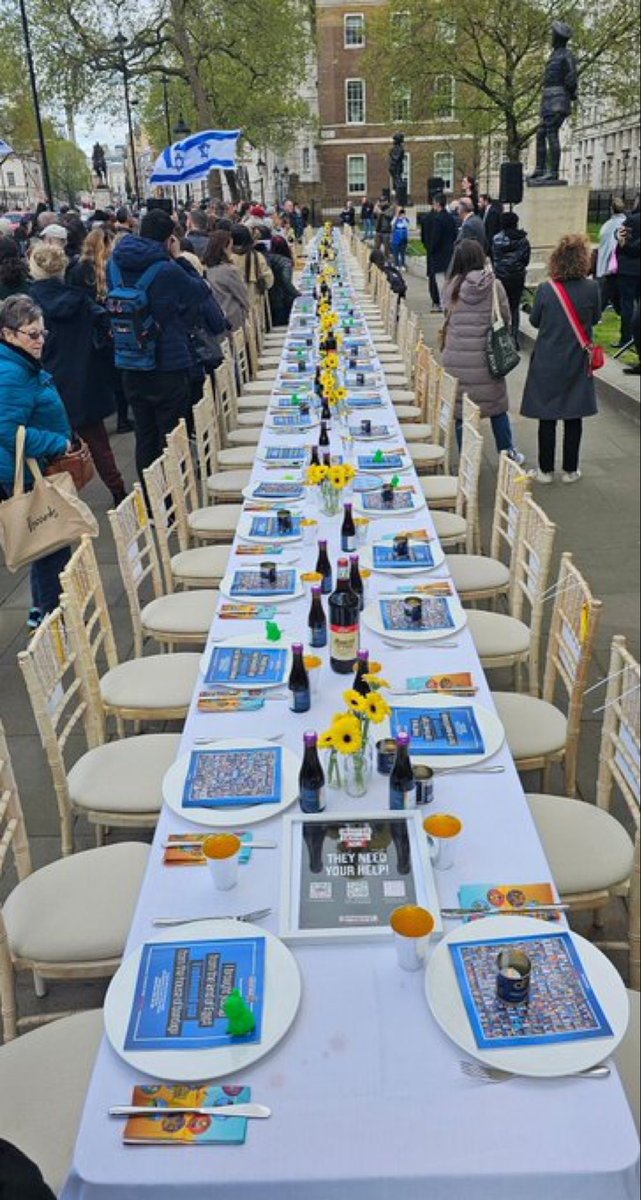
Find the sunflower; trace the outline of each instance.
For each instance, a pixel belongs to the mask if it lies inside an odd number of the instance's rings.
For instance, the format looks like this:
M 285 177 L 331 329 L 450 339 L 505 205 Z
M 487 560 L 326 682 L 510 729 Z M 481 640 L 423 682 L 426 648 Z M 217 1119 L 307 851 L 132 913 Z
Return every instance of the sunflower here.
M 338 368 L 340 363 L 339 356 L 333 350 L 325 356 L 324 363 L 329 369 L 334 370 Z
M 364 697 L 354 689 L 348 689 L 343 694 L 343 698 L 352 712 L 360 716 L 365 712 L 363 701 Z
M 358 474 L 358 470 L 354 465 L 350 463 L 346 463 L 344 466 L 344 470 L 348 481 L 353 480 Z
M 321 734 L 318 739 L 318 749 L 325 749 L 334 750 L 335 748 L 333 729 L 330 729 Z
M 345 488 L 347 481 L 345 469 L 342 465 L 335 465 L 328 468 L 328 477 L 330 484 L 338 490 L 342 490 Z
M 345 402 L 347 399 L 349 394 L 347 389 L 343 387 L 339 387 L 336 392 L 337 402 Z
M 308 468 L 307 477 L 307 483 L 313 486 L 320 484 L 325 476 L 327 469 L 322 466 L 322 464 L 313 464 Z
M 334 724 L 331 732 L 334 746 L 341 754 L 350 755 L 357 753 L 363 748 L 362 732 L 359 720 L 349 713 L 341 718 Z
M 391 687 L 391 684 L 379 674 L 367 673 L 362 677 L 369 685 L 374 690 L 380 689 L 386 687 Z
M 366 716 L 370 720 L 375 724 L 380 724 L 386 717 L 390 716 L 392 710 L 386 699 L 378 691 L 373 691 L 363 698 L 363 709 Z

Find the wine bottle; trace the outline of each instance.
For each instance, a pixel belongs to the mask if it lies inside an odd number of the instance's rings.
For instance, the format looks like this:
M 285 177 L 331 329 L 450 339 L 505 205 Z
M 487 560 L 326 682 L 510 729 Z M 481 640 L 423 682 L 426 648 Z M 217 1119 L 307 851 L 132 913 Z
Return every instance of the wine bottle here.
M 389 782 L 389 806 L 391 810 L 413 808 L 415 793 L 414 773 L 409 753 L 410 737 L 409 732 L 401 731 L 396 738 L 397 744 L 396 755 Z
M 366 696 L 371 690 L 369 683 L 363 677 L 369 672 L 369 651 L 365 649 L 359 650 L 356 663 L 355 677 L 352 685 L 353 689 L 363 696 Z
M 326 646 L 328 641 L 327 622 L 321 599 L 322 592 L 320 585 L 312 587 L 312 600 L 308 617 L 308 624 L 310 632 L 309 639 L 311 648 L 321 648 Z
M 358 655 L 360 634 L 359 623 L 360 618 L 358 596 L 352 591 L 349 581 L 349 561 L 342 557 L 338 562 L 336 590 L 330 595 L 329 602 L 330 637 L 330 663 L 332 670 L 340 674 L 347 674 L 351 672 Z
M 356 545 L 356 529 L 353 516 L 352 505 L 349 501 L 344 504 L 344 515 L 341 530 L 341 549 L 343 553 L 351 554 L 355 551 Z
M 330 444 L 330 440 L 326 422 L 323 418 L 321 421 L 320 432 L 318 441 L 319 447 L 328 447 Z
M 333 582 L 332 577 L 332 569 L 327 550 L 327 540 L 319 540 L 318 544 L 319 550 L 315 569 L 317 573 L 321 574 L 323 578 L 321 585 L 321 591 L 323 595 L 329 595 L 332 591 Z
M 295 642 L 292 646 L 292 665 L 288 681 L 288 687 L 291 693 L 290 708 L 294 713 L 303 713 L 309 710 L 311 705 L 310 684 L 308 673 L 304 663 L 303 654 L 303 645 Z
M 299 801 L 302 811 L 307 813 L 322 812 L 325 807 L 325 776 L 319 759 L 317 747 L 317 734 L 312 731 L 304 733 L 304 753 L 299 774 Z
M 323 455 L 323 465 L 327 466 L 327 467 L 331 466 L 331 453 L 327 450 Z
M 350 557 L 350 585 L 353 591 L 355 591 L 359 599 L 359 608 L 362 612 L 364 608 L 364 586 L 360 571 L 358 554 L 352 554 Z
M 314 446 L 311 448 L 310 461 L 310 465 L 320 465 L 319 448 L 318 446 Z

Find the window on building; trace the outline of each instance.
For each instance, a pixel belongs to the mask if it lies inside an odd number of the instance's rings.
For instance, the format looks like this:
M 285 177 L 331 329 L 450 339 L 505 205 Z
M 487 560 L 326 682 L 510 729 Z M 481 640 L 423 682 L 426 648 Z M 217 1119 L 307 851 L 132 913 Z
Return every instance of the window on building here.
M 411 120 L 411 87 L 395 80 L 391 84 L 391 95 L 390 116 L 392 121 L 405 122 Z
M 434 115 L 437 119 L 446 120 L 451 120 L 454 116 L 455 83 L 454 78 L 450 75 L 438 75 L 434 81 Z
M 346 122 L 349 124 L 360 124 L 365 122 L 366 111 L 365 96 L 365 82 L 361 79 L 348 79 L 345 84 L 346 90 Z
M 365 46 L 365 20 L 363 14 L 346 14 L 344 18 L 344 44 L 345 48 L 359 48 Z
M 304 173 L 309 173 L 311 166 L 311 152 L 309 147 L 304 147 L 302 151 L 302 169 Z
M 449 192 L 453 191 L 454 177 L 454 154 L 451 152 L 437 152 L 434 156 L 434 175 L 443 179 L 444 183 L 444 191 Z
M 437 20 L 435 29 L 437 42 L 442 43 L 451 44 L 456 41 L 457 30 L 456 23 L 453 19 L 442 18 Z
M 358 194 L 365 195 L 367 192 L 367 159 L 366 155 L 347 155 L 347 191 L 348 195 Z
M 407 39 L 410 33 L 411 25 L 410 13 L 407 11 L 395 11 L 390 14 L 390 31 L 392 44 L 395 45 L 403 44 Z
M 16 185 L 16 179 L 15 172 L 11 171 L 7 171 L 6 177 L 7 181 L 7 186 L 10 188 L 14 188 Z

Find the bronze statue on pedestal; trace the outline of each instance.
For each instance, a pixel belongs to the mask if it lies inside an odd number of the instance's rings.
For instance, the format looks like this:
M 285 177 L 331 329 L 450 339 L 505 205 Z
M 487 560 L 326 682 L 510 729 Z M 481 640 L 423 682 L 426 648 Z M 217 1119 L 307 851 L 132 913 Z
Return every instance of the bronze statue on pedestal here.
M 567 45 L 572 36 L 572 29 L 565 22 L 555 21 L 552 26 L 552 51 L 545 68 L 543 93 L 540 114 L 540 122 L 536 136 L 536 168 L 526 181 L 531 185 L 552 185 L 560 183 L 559 170 L 561 149 L 559 134 L 561 128 L 571 111 L 572 103 L 576 100 L 578 81 L 575 57 Z

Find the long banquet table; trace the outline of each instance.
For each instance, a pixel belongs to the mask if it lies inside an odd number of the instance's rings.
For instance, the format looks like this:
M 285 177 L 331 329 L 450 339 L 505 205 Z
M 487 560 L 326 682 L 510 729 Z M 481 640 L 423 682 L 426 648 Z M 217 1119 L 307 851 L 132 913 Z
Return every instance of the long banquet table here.
M 273 1108 L 271 1120 L 251 1123 L 243 1146 L 123 1147 L 122 1124 L 107 1117 L 108 1105 L 129 1103 L 134 1082 L 146 1081 L 122 1061 L 103 1038 L 90 1085 L 64 1200 L 287 1200 L 565 1200 L 627 1200 L 638 1194 L 638 1139 L 616 1070 L 608 1079 L 514 1080 L 497 1087 L 476 1083 L 460 1073 L 460 1050 L 440 1031 L 426 1003 L 422 974 L 399 971 L 391 942 L 297 945 L 293 949 L 302 977 L 302 1001 L 294 1024 L 279 1045 L 247 1071 L 224 1081 L 251 1084 L 252 1098 Z M 506 744 L 491 760 L 506 767 L 502 776 L 457 774 L 437 780 L 435 809 L 459 814 L 465 826 L 455 869 L 436 875 L 441 905 L 456 905 L 461 881 L 548 880 L 551 876 Z M 280 851 L 254 853 L 234 892 L 214 893 L 207 870 L 163 867 L 162 843 L 169 833 L 195 830 L 163 806 L 127 947 L 127 954 L 158 932 L 150 923 L 155 915 L 196 916 L 272 906 L 263 927 L 278 934 Z M 285 703 L 267 703 L 261 711 L 220 716 L 199 713 L 196 693 L 182 736 L 181 753 L 189 752 L 196 738 L 265 735 L 283 730 L 283 743 L 300 755 L 303 730 L 327 728 L 351 679 L 333 674 L 325 664 L 320 692 L 307 715 L 292 715 Z M 469 631 L 456 634 L 458 649 L 392 649 L 364 627 L 360 638 L 395 686 L 403 686 L 408 675 L 471 670 L 478 685 L 478 703 L 494 707 Z M 387 782 L 375 774 L 366 799 L 354 800 L 328 791 L 328 809 L 387 809 Z M 286 635 L 304 635 L 308 604 L 303 599 L 283 606 L 291 611 L 278 619 Z M 259 624 L 213 620 L 212 638 L 257 632 Z M 333 564 L 339 551 L 339 519 L 323 523 Z M 426 507 L 411 518 L 399 519 L 398 528 L 434 528 Z M 280 842 L 282 817 L 255 826 L 257 834 Z M 313 570 L 317 546 L 301 546 L 298 570 Z M 404 440 L 383 382 L 386 419 Z M 389 589 L 385 576 L 371 576 L 370 597 Z M 273 478 L 258 461 L 251 479 Z M 271 430 L 263 428 L 261 446 L 274 438 Z M 355 261 L 345 258 L 346 269 L 356 278 Z M 430 574 L 430 578 L 447 577 L 446 566 Z M 332 451 L 343 450 L 334 431 Z M 385 533 L 395 527 L 385 518 Z

